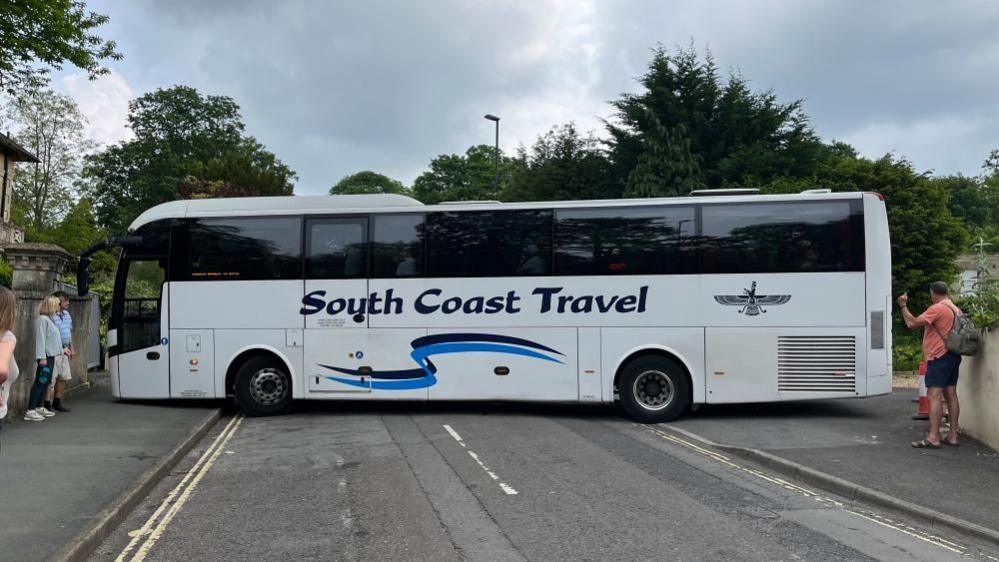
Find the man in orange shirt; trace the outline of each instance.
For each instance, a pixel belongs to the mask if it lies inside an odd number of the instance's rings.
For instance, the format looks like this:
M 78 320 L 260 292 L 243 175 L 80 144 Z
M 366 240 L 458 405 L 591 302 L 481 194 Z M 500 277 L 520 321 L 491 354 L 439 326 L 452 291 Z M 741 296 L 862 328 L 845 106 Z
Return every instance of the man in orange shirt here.
M 924 328 L 922 346 L 927 365 L 925 380 L 930 406 L 929 419 L 930 423 L 927 437 L 911 444 L 917 448 L 939 448 L 941 444 L 940 428 L 942 417 L 942 398 L 947 401 L 950 427 L 945 443 L 955 446 L 959 445 L 959 404 L 956 389 L 961 356 L 946 349 L 945 337 L 951 330 L 960 311 L 950 299 L 948 285 L 943 282 L 934 282 L 930 287 L 932 305 L 918 317 L 913 315 L 907 308 L 908 295 L 904 294 L 897 299 L 906 326 L 911 329 Z

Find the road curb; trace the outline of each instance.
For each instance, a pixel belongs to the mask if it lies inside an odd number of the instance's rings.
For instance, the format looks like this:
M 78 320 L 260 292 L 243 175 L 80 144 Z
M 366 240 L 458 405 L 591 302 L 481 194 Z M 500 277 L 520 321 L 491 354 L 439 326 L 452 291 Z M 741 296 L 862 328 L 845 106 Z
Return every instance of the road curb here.
M 800 464 L 762 450 L 719 444 L 699 436 L 687 430 L 682 430 L 665 424 L 659 426 L 688 438 L 697 440 L 702 444 L 745 458 L 827 491 L 844 497 L 852 501 L 860 500 L 902 513 L 936 529 L 944 529 L 970 535 L 999 545 L 999 532 L 977 524 L 919 505 L 912 503 Z
M 151 491 L 221 418 L 222 408 L 213 408 L 192 430 L 183 440 L 165 455 L 159 461 L 140 476 L 133 486 L 93 518 L 91 524 L 84 528 L 65 546 L 52 556 L 50 560 L 62 562 L 74 562 L 86 560 L 93 552 Z

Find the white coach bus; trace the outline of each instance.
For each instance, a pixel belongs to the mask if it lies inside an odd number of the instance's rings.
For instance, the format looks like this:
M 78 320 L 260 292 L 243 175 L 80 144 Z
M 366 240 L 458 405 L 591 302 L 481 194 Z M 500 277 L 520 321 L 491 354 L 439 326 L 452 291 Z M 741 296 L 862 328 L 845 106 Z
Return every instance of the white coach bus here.
M 108 335 L 112 391 L 120 399 L 235 397 L 246 413 L 262 415 L 286 411 L 294 400 L 516 400 L 578 402 L 620 402 L 631 416 L 645 423 L 672 420 L 691 405 L 859 397 L 891 392 L 890 249 L 885 204 L 877 193 L 808 193 L 776 196 L 738 195 L 657 199 L 527 203 L 470 202 L 429 206 L 399 194 L 174 201 L 147 210 L 130 226 L 130 235 L 104 243 L 122 246 Z M 88 259 L 82 259 L 80 278 L 85 286 Z

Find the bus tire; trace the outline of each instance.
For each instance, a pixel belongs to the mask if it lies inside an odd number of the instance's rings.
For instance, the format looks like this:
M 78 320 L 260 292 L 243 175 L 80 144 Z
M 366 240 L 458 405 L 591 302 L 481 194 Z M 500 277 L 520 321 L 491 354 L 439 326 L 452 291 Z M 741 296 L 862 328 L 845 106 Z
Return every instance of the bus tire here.
M 658 423 L 672 421 L 685 411 L 689 403 L 689 382 L 685 370 L 674 360 L 658 355 L 646 355 L 629 362 L 625 367 L 620 378 L 618 390 L 623 407 L 632 418 L 641 423 Z
M 290 410 L 292 399 L 291 377 L 282 363 L 271 357 L 262 356 L 253 358 L 242 365 L 237 373 L 235 381 L 235 394 L 238 404 L 248 416 L 261 416 L 281 414 Z

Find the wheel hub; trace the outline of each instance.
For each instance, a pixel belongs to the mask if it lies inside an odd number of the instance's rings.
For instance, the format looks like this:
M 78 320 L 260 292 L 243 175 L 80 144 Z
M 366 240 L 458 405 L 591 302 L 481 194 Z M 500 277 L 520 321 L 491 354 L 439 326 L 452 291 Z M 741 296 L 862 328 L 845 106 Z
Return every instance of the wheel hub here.
M 642 373 L 635 379 L 633 389 L 636 400 L 645 409 L 658 411 L 666 408 L 672 403 L 675 393 L 675 388 L 672 380 L 666 373 L 656 370 L 650 370 Z
M 259 404 L 266 406 L 272 405 L 280 402 L 286 397 L 289 390 L 286 378 L 282 372 L 272 368 L 264 368 L 254 373 L 250 378 L 249 390 L 251 398 Z

